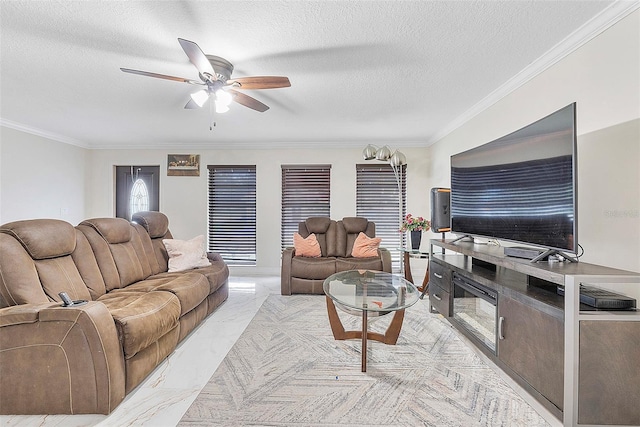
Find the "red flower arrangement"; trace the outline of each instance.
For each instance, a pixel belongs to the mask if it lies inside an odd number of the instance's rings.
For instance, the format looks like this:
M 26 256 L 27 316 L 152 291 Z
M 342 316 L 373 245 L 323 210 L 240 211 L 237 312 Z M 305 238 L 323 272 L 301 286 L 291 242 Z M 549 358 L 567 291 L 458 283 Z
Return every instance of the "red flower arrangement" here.
M 422 217 L 413 217 L 412 214 L 407 214 L 403 222 L 402 226 L 400 230 L 401 232 L 410 231 L 429 231 L 431 227 L 430 222 Z

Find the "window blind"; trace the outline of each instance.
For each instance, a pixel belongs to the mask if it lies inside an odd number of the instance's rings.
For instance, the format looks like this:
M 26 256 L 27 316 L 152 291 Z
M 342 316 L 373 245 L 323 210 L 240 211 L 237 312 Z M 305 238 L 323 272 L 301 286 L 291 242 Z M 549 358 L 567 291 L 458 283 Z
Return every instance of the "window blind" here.
M 256 165 L 208 165 L 209 198 L 208 209 L 208 250 L 218 252 L 229 265 L 256 265 Z
M 281 249 L 293 246 L 293 234 L 298 231 L 298 223 L 311 216 L 330 216 L 330 165 L 282 165 L 281 238 Z
M 391 166 L 386 163 L 375 163 L 371 164 L 356 164 L 356 216 L 365 217 L 376 224 L 376 236 L 382 238 L 381 246 L 390 250 L 392 258 L 393 271 L 400 271 L 400 252 L 392 249 L 404 247 L 406 238 L 404 233 L 400 233 L 401 219 L 406 213 L 406 165 L 403 165 L 399 172 L 401 202 L 400 203 L 398 182 Z

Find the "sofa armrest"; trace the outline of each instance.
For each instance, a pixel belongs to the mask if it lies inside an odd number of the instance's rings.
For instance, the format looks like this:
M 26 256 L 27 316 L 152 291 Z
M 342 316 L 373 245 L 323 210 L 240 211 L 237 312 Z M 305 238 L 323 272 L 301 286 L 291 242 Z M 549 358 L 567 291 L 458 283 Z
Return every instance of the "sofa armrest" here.
M 281 295 L 292 295 L 291 284 L 291 273 L 292 259 L 295 254 L 295 250 L 292 246 L 284 249 L 282 253 L 281 266 Z
M 385 248 L 379 248 L 378 251 L 379 251 L 379 255 L 382 261 L 382 267 L 384 272 L 392 273 L 392 264 L 391 255 L 389 250 Z
M 61 307 L 60 303 L 26 304 L 0 309 L 0 376 L 2 383 L 0 390 L 0 414 L 67 414 L 94 413 L 109 414 L 125 397 L 125 383 L 124 360 L 114 321 L 104 304 L 91 301 L 84 305 L 68 307 Z
M 215 252 L 207 252 L 207 257 L 210 262 L 214 262 L 219 261 L 225 262 L 224 261 L 222 257 L 219 253 Z

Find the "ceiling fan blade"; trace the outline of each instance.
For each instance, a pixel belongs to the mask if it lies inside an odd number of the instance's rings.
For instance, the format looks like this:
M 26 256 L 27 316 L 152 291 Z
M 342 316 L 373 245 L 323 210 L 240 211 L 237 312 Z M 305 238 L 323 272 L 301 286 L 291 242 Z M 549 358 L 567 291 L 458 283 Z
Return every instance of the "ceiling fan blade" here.
M 232 95 L 234 101 L 242 105 L 260 112 L 264 112 L 269 109 L 269 107 L 256 99 L 242 93 L 238 92 L 234 90 L 228 90 Z
M 291 86 L 289 79 L 287 77 L 273 76 L 255 76 L 253 77 L 245 77 L 232 79 L 227 82 L 227 84 L 232 84 L 236 82 L 240 84 L 240 89 L 265 89 L 289 87 Z
M 212 66 L 206 56 L 202 51 L 197 44 L 191 41 L 179 38 L 178 37 L 178 41 L 188 57 L 190 61 L 197 69 L 200 74 L 204 76 L 209 77 L 213 80 L 216 80 L 216 74 Z
M 184 108 L 187 109 L 196 109 L 200 108 L 197 103 L 193 101 L 194 100 L 190 98 L 187 104 L 186 104 Z
M 184 78 L 155 73 L 137 70 L 122 68 L 120 68 L 123 72 L 158 78 L 194 84 L 202 85 L 202 82 L 197 81 Z

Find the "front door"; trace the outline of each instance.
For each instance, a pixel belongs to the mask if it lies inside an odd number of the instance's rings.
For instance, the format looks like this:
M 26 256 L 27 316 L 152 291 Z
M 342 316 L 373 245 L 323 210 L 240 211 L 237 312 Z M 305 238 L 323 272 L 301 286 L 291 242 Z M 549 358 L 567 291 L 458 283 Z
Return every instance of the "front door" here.
M 122 218 L 130 220 L 133 214 L 139 211 L 159 211 L 159 182 L 160 166 L 116 166 L 116 217 Z

